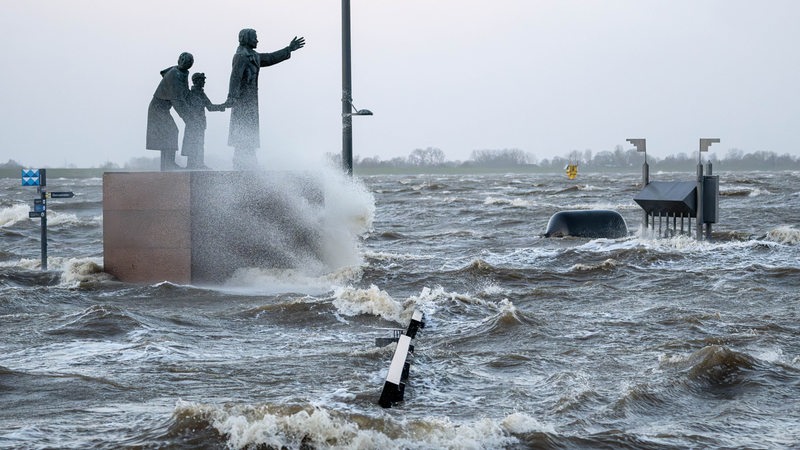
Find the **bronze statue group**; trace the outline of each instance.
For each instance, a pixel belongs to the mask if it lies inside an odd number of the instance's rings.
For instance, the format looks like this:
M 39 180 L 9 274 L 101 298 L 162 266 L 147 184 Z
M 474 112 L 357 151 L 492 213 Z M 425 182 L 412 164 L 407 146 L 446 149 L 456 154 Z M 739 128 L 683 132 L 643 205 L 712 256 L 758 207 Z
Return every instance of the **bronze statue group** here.
M 233 57 L 228 96 L 223 104 L 213 104 L 204 92 L 205 78 L 204 73 L 193 73 L 192 78 L 192 88 L 188 85 L 189 71 L 194 62 L 193 55 L 185 52 L 179 56 L 177 65 L 160 71 L 162 78 L 152 98 L 148 110 L 146 149 L 161 151 L 161 171 L 182 170 L 175 160 L 178 149 L 178 128 L 170 112 L 172 108 L 185 123 L 181 154 L 187 157 L 187 170 L 208 170 L 204 163 L 204 138 L 206 126 L 205 111 L 224 111 L 227 107 L 231 109 L 228 145 L 234 147 L 233 164 L 235 170 L 253 170 L 257 168 L 256 148 L 260 148 L 258 94 L 258 79 L 260 68 L 278 63 L 290 58 L 292 52 L 305 46 L 304 38 L 294 38 L 286 48 L 270 53 L 260 53 L 255 50 L 258 42 L 255 29 L 242 29 L 239 34 L 239 45 Z

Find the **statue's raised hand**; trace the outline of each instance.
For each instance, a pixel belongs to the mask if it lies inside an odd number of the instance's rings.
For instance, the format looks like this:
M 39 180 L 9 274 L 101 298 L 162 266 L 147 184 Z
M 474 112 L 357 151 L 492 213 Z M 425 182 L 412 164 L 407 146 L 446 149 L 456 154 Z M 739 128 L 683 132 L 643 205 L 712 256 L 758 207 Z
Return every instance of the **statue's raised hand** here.
M 305 42 L 304 37 L 294 37 L 292 41 L 290 43 L 289 47 L 291 51 L 295 51 L 301 48 L 305 45 Z

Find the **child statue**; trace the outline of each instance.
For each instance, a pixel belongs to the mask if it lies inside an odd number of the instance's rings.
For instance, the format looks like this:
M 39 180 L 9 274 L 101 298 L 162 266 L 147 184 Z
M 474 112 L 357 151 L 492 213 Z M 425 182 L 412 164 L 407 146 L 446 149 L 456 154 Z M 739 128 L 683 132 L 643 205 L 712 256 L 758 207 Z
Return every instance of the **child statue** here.
M 187 157 L 187 169 L 192 170 L 206 170 L 210 169 L 204 163 L 204 138 L 207 125 L 205 110 L 212 111 L 225 111 L 225 106 L 221 104 L 217 105 L 213 104 L 204 92 L 204 87 L 206 79 L 204 73 L 194 73 L 192 76 L 192 86 L 188 95 L 185 122 L 184 136 L 181 154 Z

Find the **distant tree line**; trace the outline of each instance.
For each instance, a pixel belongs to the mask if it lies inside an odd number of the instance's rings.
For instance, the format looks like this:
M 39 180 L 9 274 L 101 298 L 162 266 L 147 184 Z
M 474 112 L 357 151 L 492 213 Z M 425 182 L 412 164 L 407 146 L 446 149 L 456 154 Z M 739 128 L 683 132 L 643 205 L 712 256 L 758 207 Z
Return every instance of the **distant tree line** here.
M 353 156 L 353 166 L 367 169 L 383 169 L 396 170 L 405 169 L 426 170 L 443 168 L 528 170 L 535 171 L 562 171 L 568 163 L 578 164 L 581 170 L 607 171 L 632 170 L 640 170 L 645 157 L 634 149 L 624 149 L 622 145 L 617 145 L 613 151 L 600 151 L 596 153 L 588 149 L 583 151 L 573 150 L 565 156 L 556 156 L 539 160 L 533 155 L 515 148 L 473 150 L 467 161 L 449 160 L 441 149 L 433 147 L 422 149 L 415 149 L 406 157 L 395 157 L 384 161 L 377 156 L 367 157 Z M 721 164 L 719 168 L 725 170 L 800 170 L 800 156 L 764 151 L 746 153 L 742 150 L 733 148 L 720 157 L 717 152 L 710 152 L 703 155 L 703 160 Z M 662 158 L 648 155 L 647 160 L 652 170 L 673 171 L 693 171 L 697 163 L 697 154 L 689 154 L 682 152 Z M 123 168 L 129 170 L 158 170 L 159 165 L 158 158 L 139 157 L 131 159 L 122 166 L 109 161 L 102 164 L 97 168 L 111 170 Z M 10 158 L 6 163 L 0 163 L 0 169 L 4 170 L 25 168 L 26 166 Z M 341 166 L 341 155 L 328 153 L 327 157 L 334 164 Z
M 122 166 L 114 162 L 108 161 L 97 166 L 98 169 L 113 170 L 123 169 L 136 170 L 158 170 L 160 166 L 158 158 L 152 158 L 142 157 L 140 158 L 134 158 L 130 160 Z M 0 170 L 5 169 L 17 169 L 30 168 L 30 166 L 25 166 L 10 158 L 7 163 L 0 163 Z M 78 168 L 73 164 L 65 164 L 65 166 L 60 168 Z
M 478 168 L 517 169 L 543 171 L 562 171 L 569 163 L 578 164 L 581 169 L 601 171 L 612 170 L 640 170 L 645 157 L 634 149 L 624 149 L 622 145 L 617 145 L 613 151 L 600 151 L 595 154 L 592 150 L 572 151 L 565 156 L 557 156 L 539 160 L 534 156 L 516 148 L 506 149 L 487 149 L 473 150 L 467 161 L 447 160 L 445 154 L 441 149 L 433 147 L 413 150 L 407 157 L 396 157 L 383 161 L 378 156 L 364 157 L 354 156 L 353 166 L 368 169 L 425 169 L 448 168 Z M 793 170 L 800 169 L 800 157 L 786 153 L 781 155 L 774 152 L 762 151 L 747 153 L 738 149 L 731 149 L 721 158 L 715 151 L 703 155 L 703 160 L 721 164 L 723 170 Z M 675 171 L 693 171 L 697 163 L 697 154 L 690 155 L 682 152 L 662 158 L 648 155 L 647 160 L 652 170 Z M 328 154 L 329 159 L 338 165 L 341 160 L 340 155 Z

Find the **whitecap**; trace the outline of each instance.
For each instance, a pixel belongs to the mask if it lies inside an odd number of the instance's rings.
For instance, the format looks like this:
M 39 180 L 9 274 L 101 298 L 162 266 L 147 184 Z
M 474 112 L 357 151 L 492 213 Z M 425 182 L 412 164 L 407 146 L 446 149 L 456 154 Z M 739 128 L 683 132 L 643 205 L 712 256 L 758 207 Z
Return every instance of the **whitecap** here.
M 227 448 L 238 449 L 259 447 L 276 448 L 300 448 L 304 446 L 331 449 L 402 449 L 406 448 L 425 449 L 461 449 L 502 448 L 519 444 L 519 440 L 510 433 L 520 433 L 551 430 L 552 426 L 540 423 L 534 418 L 520 414 L 513 414 L 501 420 L 485 418 L 465 423 L 456 423 L 446 417 L 430 416 L 414 420 L 394 418 L 388 415 L 381 418 L 367 418 L 350 413 L 331 410 L 324 406 L 283 406 L 267 405 L 257 406 L 237 405 L 215 406 L 183 401 L 179 401 L 173 413 L 176 420 L 185 421 L 196 426 L 206 423 L 225 437 Z
M 78 259 L 72 258 L 66 260 L 61 266 L 63 271 L 61 277 L 61 287 L 77 288 L 90 284 L 105 282 L 112 280 L 113 277 L 103 271 L 102 261 L 97 259 Z
M 30 207 L 25 204 L 16 204 L 6 208 L 0 208 L 0 227 L 7 227 L 15 224 L 23 220 L 29 219 L 28 212 L 30 211 Z
M 335 289 L 333 304 L 339 313 L 348 316 L 354 316 L 363 314 L 367 314 L 379 316 L 386 320 L 397 322 L 401 324 L 405 324 L 405 308 L 385 291 L 380 289 L 376 285 L 372 285 L 366 289 L 362 289 L 350 287 L 343 287 Z
M 556 433 L 555 427 L 551 424 L 544 423 L 535 418 L 523 413 L 513 413 L 502 420 L 501 425 L 507 432 L 514 434 L 524 434 L 537 432 Z
M 359 278 L 361 273 L 361 268 L 347 266 L 327 274 L 317 275 L 302 269 L 270 269 L 250 267 L 237 269 L 234 273 L 226 282 L 219 286 L 209 286 L 209 288 L 232 294 L 249 295 L 273 295 L 285 293 L 296 293 L 310 295 L 318 295 L 329 292 L 335 289 L 337 285 L 344 284 Z
M 800 243 L 800 230 L 796 229 L 791 226 L 781 226 L 768 232 L 766 236 L 767 240 L 783 244 L 795 244 Z

